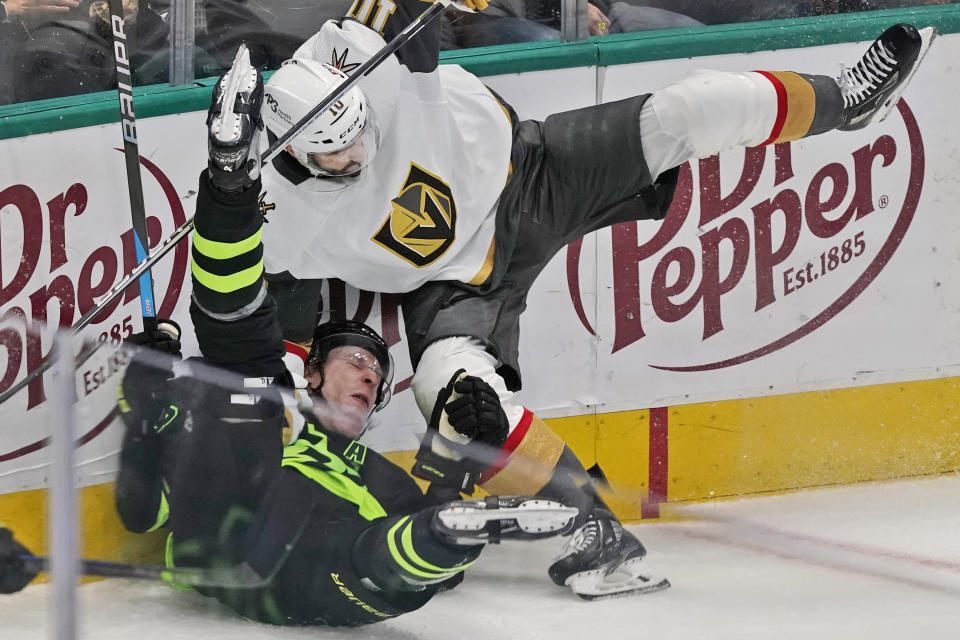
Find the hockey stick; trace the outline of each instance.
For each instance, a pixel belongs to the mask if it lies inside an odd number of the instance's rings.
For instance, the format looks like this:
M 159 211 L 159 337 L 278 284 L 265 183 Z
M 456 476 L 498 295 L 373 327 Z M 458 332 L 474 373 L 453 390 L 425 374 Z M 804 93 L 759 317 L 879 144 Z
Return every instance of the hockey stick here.
M 197 587 L 214 587 L 244 589 L 264 587 L 273 579 L 273 575 L 265 577 L 259 575 L 246 563 L 227 567 L 215 568 L 168 567 L 157 565 L 147 565 L 97 560 L 81 559 L 80 564 L 80 573 L 89 576 L 146 580 L 157 580 Z M 50 558 L 42 556 L 25 555 L 21 558 L 27 571 L 35 573 L 48 572 L 50 568 Z
M 275 157 L 288 143 L 293 138 L 299 134 L 316 119 L 333 103 L 340 98 L 362 78 L 388 58 L 445 10 L 450 3 L 450 0 L 437 0 L 409 24 L 389 42 L 340 83 L 335 89 L 283 135 L 278 137 L 260 156 L 261 164 L 265 164 Z
M 132 76 L 126 35 L 124 29 L 124 22 L 122 0 L 109 0 L 113 43 L 117 74 L 118 96 L 123 137 L 127 181 L 134 233 L 136 256 L 138 263 L 146 259 L 146 248 L 149 243 L 139 162 L 139 156 L 132 88 Z M 157 328 L 156 310 L 154 301 L 152 277 L 149 271 L 145 271 L 140 279 L 140 299 L 144 330 L 153 333 Z
M 101 298 L 95 303 L 93 307 L 71 326 L 71 334 L 76 335 L 113 301 L 122 294 L 158 261 L 178 244 L 193 228 L 194 222 L 192 216 L 152 253 Z M 0 405 L 40 376 L 52 367 L 53 361 L 52 357 L 48 356 L 29 374 L 0 394 Z M 102 343 L 98 342 L 88 342 L 75 360 L 75 368 L 79 368 L 83 364 L 98 350 Z

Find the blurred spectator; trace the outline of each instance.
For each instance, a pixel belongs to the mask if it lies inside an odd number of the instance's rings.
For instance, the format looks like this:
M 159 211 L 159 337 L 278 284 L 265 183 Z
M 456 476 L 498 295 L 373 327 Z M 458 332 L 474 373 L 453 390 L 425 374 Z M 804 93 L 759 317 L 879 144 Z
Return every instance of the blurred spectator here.
M 953 4 L 959 0 L 591 0 L 587 5 L 588 33 L 592 36 L 657 29 L 805 17 L 806 16 L 927 5 Z M 561 0 L 491 0 L 489 9 L 470 20 L 460 19 L 478 31 L 474 35 L 458 33 L 459 46 L 476 46 L 529 40 L 558 39 L 561 22 Z M 482 21 L 481 17 L 488 14 L 513 16 L 517 21 L 526 18 L 550 30 L 517 29 L 518 37 L 509 32 L 499 38 L 492 31 L 499 23 Z M 508 23 L 500 23 L 506 28 Z
M 23 3 L 32 3 L 23 20 L 12 20 L 0 26 L 0 105 L 107 90 L 117 86 L 108 0 L 5 0 L 5 6 L 16 1 L 18 13 Z M 301 41 L 300 37 L 277 32 L 243 5 L 241 0 L 196 0 L 195 72 L 198 77 L 213 77 L 229 67 L 240 43 L 246 41 L 254 64 L 262 68 L 275 68 L 292 54 Z M 167 82 L 169 77 L 169 27 L 167 23 L 169 0 L 123 0 L 125 28 L 134 84 L 140 86 Z M 42 12 L 41 3 L 66 3 Z
M 11 2 L 31 2 L 33 6 L 19 15 L 18 21 L 5 25 L 13 35 L 4 44 L 1 62 L 6 84 L 2 99 L 5 104 L 99 90 L 108 86 L 113 76 L 112 65 L 113 60 L 112 49 L 96 31 L 88 12 L 89 5 L 79 2 L 63 2 L 53 9 L 49 6 L 52 2 L 33 0 L 6 0 L 9 14 Z
M 800 17 L 813 14 L 811 5 L 821 0 L 623 0 L 617 4 L 625 4 L 638 8 L 651 8 L 672 11 L 703 24 L 720 24 L 736 22 Z
M 276 31 L 298 38 L 301 43 L 315 34 L 326 20 L 342 18 L 353 3 L 353 0 L 247 0 L 246 5 L 250 11 Z
M 0 104 L 8 104 L 16 101 L 13 95 L 14 69 L 13 55 L 30 39 L 30 25 L 57 16 L 64 16 L 80 5 L 79 0 L 0 0 Z
M 285 25 L 269 21 L 247 4 L 246 0 L 194 0 L 196 12 L 195 23 L 195 44 L 200 50 L 212 57 L 216 64 L 214 69 L 198 69 L 197 77 L 207 77 L 224 72 L 231 65 L 239 45 L 245 42 L 250 51 L 251 63 L 261 69 L 275 69 L 295 51 L 305 38 L 299 34 L 285 30 Z M 150 8 L 167 21 L 173 0 L 150 0 Z M 340 4 L 342 0 L 317 0 L 317 5 Z M 313 34 L 319 27 L 319 21 L 309 35 Z
M 628 1 L 617 1 L 595 0 L 596 4 L 588 2 L 588 28 L 590 35 L 606 35 L 610 33 L 621 33 L 659 29 L 700 26 L 702 23 L 685 14 L 670 10 L 655 7 L 635 5 Z
M 636 7 L 660 8 L 680 13 L 704 24 L 718 24 L 804 17 L 809 16 L 917 6 L 952 4 L 957 0 L 621 0 Z
M 659 7 L 647 6 L 647 2 L 612 0 L 591 0 L 587 5 L 588 33 L 592 36 L 600 36 L 617 33 L 679 27 L 699 26 L 701 22 L 674 10 Z M 539 23 L 560 30 L 562 0 L 526 0 L 526 17 Z
M 480 12 L 467 12 L 452 8 L 445 11 L 441 47 L 445 50 L 518 43 L 523 42 L 561 40 L 559 20 L 554 24 L 547 24 L 528 19 L 528 9 L 524 0 L 491 0 L 487 8 Z
M 22 22 L 57 14 L 64 14 L 79 6 L 80 2 L 76 0 L 4 0 L 0 2 L 3 12 L 0 16 L 3 22 Z
M 958 0 L 815 0 L 813 5 L 823 5 L 821 13 L 837 13 L 911 7 L 955 4 Z
M 555 27 L 540 24 L 527 20 L 524 0 L 491 0 L 488 7 L 480 12 L 471 12 L 451 7 L 444 13 L 441 49 L 446 50 L 522 42 L 560 39 L 559 21 Z M 251 11 L 278 31 L 299 37 L 301 41 L 315 34 L 326 20 L 343 18 L 354 4 L 354 0 L 249 0 L 248 5 Z
M 20 102 L 107 90 L 116 87 L 116 70 L 113 50 L 109 8 L 106 0 L 84 0 L 65 17 L 48 16 L 23 22 L 25 36 L 4 59 L 9 66 L 11 92 L 6 93 L 8 101 Z M 167 26 L 159 15 L 150 9 L 148 3 L 138 4 L 137 0 L 123 0 L 124 27 L 135 84 L 150 84 L 164 79 L 141 73 L 142 69 L 154 58 L 167 56 Z
M 107 0 L 0 0 L 0 105 L 112 89 L 116 85 Z M 314 34 L 325 20 L 344 16 L 354 0 L 196 0 L 195 76 L 208 78 L 227 70 L 240 43 L 247 42 L 253 64 L 262 69 L 276 69 L 304 39 Z M 587 4 L 588 32 L 593 36 L 653 29 L 764 20 L 926 5 L 954 4 L 956 0 L 593 0 Z M 560 40 L 561 0 L 492 0 L 483 12 L 467 12 L 451 8 L 444 14 L 442 49 L 455 49 L 533 41 Z M 123 0 L 125 18 L 135 85 L 165 83 L 169 75 L 169 0 Z
M 796 18 L 809 16 L 927 5 L 953 4 L 958 0 L 615 0 L 610 8 L 605 8 L 602 3 L 606 0 L 595 0 L 599 8 L 610 18 L 611 32 L 631 31 L 672 26 L 692 26 L 681 18 L 672 23 L 666 17 L 658 22 L 645 20 L 646 12 L 656 9 L 672 12 L 696 23 L 716 24 Z

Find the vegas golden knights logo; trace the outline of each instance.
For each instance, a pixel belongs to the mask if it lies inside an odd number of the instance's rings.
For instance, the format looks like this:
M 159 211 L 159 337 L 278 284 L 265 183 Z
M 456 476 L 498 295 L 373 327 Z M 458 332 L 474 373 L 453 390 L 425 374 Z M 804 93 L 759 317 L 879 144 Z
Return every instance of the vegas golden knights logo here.
M 411 162 L 410 170 L 398 196 L 391 201 L 392 210 L 379 230 L 371 240 L 418 268 L 431 264 L 443 255 L 455 241 L 456 209 L 449 184 Z

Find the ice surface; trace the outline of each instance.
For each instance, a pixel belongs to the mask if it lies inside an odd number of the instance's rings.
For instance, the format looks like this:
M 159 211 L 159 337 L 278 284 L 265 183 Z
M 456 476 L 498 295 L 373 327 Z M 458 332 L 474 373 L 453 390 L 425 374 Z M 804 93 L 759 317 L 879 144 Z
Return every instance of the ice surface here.
M 490 547 L 460 587 L 436 598 L 421 610 L 384 623 L 356 629 L 278 628 L 240 620 L 219 604 L 193 593 L 178 592 L 159 584 L 113 580 L 86 585 L 79 589 L 82 635 L 85 640 L 135 640 L 338 638 L 478 640 L 539 639 L 616 640 L 626 638 L 699 640 L 748 639 L 939 640 L 960 638 L 960 474 L 930 478 L 858 485 L 670 508 L 669 519 L 630 527 L 650 549 L 648 558 L 675 586 L 660 593 L 594 602 L 583 601 L 548 581 L 545 570 L 561 542 L 513 543 Z M 38 585 L 12 596 L 0 596 L 0 639 L 5 640 L 49 638 L 48 585 Z

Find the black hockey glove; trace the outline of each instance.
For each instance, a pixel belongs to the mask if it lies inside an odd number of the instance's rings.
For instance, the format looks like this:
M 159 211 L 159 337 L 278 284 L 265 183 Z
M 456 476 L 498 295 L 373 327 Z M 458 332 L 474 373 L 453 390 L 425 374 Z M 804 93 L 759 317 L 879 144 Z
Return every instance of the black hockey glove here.
M 25 568 L 21 555 L 31 555 L 30 551 L 14 539 L 11 531 L 4 527 L 0 527 L 0 593 L 11 594 L 20 591 L 30 583 L 37 574 Z
M 460 396 L 444 405 L 449 423 L 459 434 L 469 437 L 474 442 L 480 442 L 497 451 L 506 440 L 509 432 L 509 423 L 501 405 L 496 391 L 481 378 L 474 376 L 465 376 L 454 383 L 453 391 Z
M 153 331 L 145 331 L 132 335 L 125 343 L 140 346 L 133 354 L 121 381 L 118 396 L 118 407 L 124 423 L 136 435 L 147 435 L 152 433 L 152 428 L 162 417 L 167 407 L 164 400 L 167 381 L 173 377 L 173 364 L 180 359 L 180 328 L 174 321 L 166 319 L 158 319 L 158 328 Z
M 133 345 L 142 346 L 177 357 L 181 357 L 181 345 L 180 341 L 181 329 L 177 323 L 169 319 L 157 319 L 157 329 L 152 331 L 146 330 L 131 336 L 125 342 Z
M 461 369 L 454 374 L 446 386 L 439 391 L 425 436 L 416 455 L 416 461 L 411 472 L 414 476 L 431 481 L 431 487 L 456 487 L 460 493 L 472 494 L 479 475 L 492 464 L 508 434 L 509 426 L 495 391 L 481 379 L 473 376 L 462 376 L 465 371 Z

